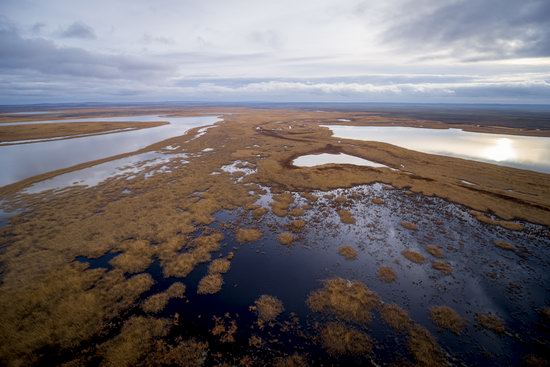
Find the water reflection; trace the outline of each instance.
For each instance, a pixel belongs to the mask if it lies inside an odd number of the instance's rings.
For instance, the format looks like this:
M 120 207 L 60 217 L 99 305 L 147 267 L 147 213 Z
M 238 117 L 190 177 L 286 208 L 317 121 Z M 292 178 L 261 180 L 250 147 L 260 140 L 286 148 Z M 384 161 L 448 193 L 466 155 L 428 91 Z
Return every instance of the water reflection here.
M 348 164 L 364 166 L 375 167 L 386 167 L 388 166 L 375 162 L 374 162 L 358 157 L 342 153 L 338 154 L 323 153 L 321 154 L 314 154 L 301 156 L 297 158 L 293 161 L 293 165 L 300 167 L 310 167 L 322 165 L 327 164 Z
M 383 142 L 422 152 L 463 158 L 506 166 L 537 171 L 546 173 L 550 173 L 550 138 L 544 137 L 535 137 L 482 133 L 469 132 L 458 129 L 434 129 L 402 127 L 340 126 L 330 125 L 325 127 L 330 128 L 335 137 L 341 138 Z

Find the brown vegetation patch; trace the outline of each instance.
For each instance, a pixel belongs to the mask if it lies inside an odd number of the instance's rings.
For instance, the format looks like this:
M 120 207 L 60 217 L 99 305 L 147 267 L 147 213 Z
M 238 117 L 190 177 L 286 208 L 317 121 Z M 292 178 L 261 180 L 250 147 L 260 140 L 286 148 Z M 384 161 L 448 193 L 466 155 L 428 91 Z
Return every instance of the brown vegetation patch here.
M 291 210 L 289 214 L 296 217 L 302 216 L 306 213 L 305 212 L 304 208 L 300 207 L 296 207 Z
M 443 258 L 444 255 L 443 252 L 442 248 L 436 245 L 427 245 L 426 247 L 426 251 L 436 258 Z
M 237 228 L 236 236 L 237 240 L 241 243 L 253 242 L 258 240 L 261 239 L 263 234 L 260 230 L 253 228 L 239 228 L 238 230 Z
M 282 357 L 276 358 L 274 362 L 273 367 L 308 367 L 309 365 L 308 361 L 307 361 L 306 357 L 303 356 L 298 354 L 293 354 L 291 355 L 286 357 Z
M 501 334 L 505 333 L 505 326 L 503 321 L 499 317 L 492 313 L 476 313 L 475 318 L 477 323 L 484 328 L 492 331 L 496 333 Z
M 337 213 L 339 216 L 342 223 L 349 224 L 354 224 L 356 223 L 356 219 L 355 219 L 350 211 L 346 210 L 338 210 Z
M 371 320 L 371 310 L 378 306 L 380 301 L 377 295 L 366 287 L 363 283 L 356 281 L 352 281 L 340 278 L 333 278 L 323 282 L 323 288 L 310 293 L 307 300 L 307 304 L 313 311 L 318 312 L 331 313 L 341 318 L 351 321 L 366 323 Z
M 515 250 L 515 246 L 508 242 L 500 240 L 496 240 L 494 243 L 496 247 L 508 251 L 513 251 Z
M 430 308 L 430 315 L 433 321 L 437 326 L 441 328 L 446 329 L 458 335 L 460 335 L 465 325 L 465 322 L 461 316 L 455 311 L 451 308 L 447 306 L 435 306 Z
M 252 212 L 253 217 L 258 220 L 259 219 L 263 217 L 268 211 L 268 209 L 267 208 L 259 207 L 257 208 L 255 208 Z
M 429 332 L 428 330 L 418 325 L 414 325 L 411 329 L 409 335 L 409 348 L 413 355 L 418 365 L 428 367 L 446 365 L 444 356 L 437 342 Z
M 255 306 L 254 310 L 257 312 L 259 319 L 266 321 L 273 321 L 284 311 L 284 307 L 281 301 L 277 298 L 273 296 L 269 295 L 261 295 L 255 302 Z
M 221 275 L 217 273 L 215 274 L 209 274 L 205 276 L 199 281 L 197 289 L 197 294 L 213 294 L 218 292 L 221 290 L 223 283 L 223 279 Z
M 432 268 L 439 271 L 444 274 L 447 275 L 451 274 L 453 271 L 453 270 L 452 266 L 448 263 L 440 261 L 433 261 L 432 264 Z
M 290 224 L 291 228 L 296 231 L 298 231 L 302 230 L 305 226 L 306 222 L 304 220 L 298 219 L 300 220 L 293 220 Z
M 235 342 L 235 335 L 238 329 L 237 324 L 235 320 L 227 320 L 223 318 L 217 316 L 213 316 L 213 320 L 215 325 L 211 331 L 211 334 L 219 337 L 220 342 L 225 343 L 231 343 Z
M 211 274 L 221 273 L 225 273 L 230 270 L 231 263 L 230 261 L 226 259 L 220 258 L 221 259 L 216 259 L 211 262 L 208 268 L 208 273 Z
M 183 298 L 184 293 L 186 288 L 184 284 L 179 282 L 175 282 L 165 292 L 159 293 L 151 296 L 144 301 L 142 305 L 142 309 L 146 312 L 151 313 L 157 313 L 163 310 L 170 299 L 175 298 Z
M 397 277 L 396 273 L 392 270 L 392 268 L 385 266 L 380 266 L 377 272 L 378 278 L 385 282 L 390 283 L 395 281 Z
M 400 223 L 402 227 L 407 228 L 405 229 L 416 231 L 418 228 L 416 224 L 412 222 L 404 221 L 403 221 Z
M 318 199 L 319 198 L 315 195 L 311 193 L 307 192 L 304 192 L 300 194 L 310 202 L 312 203 L 317 201 Z
M 425 262 L 425 260 L 424 256 L 417 252 L 412 250 L 407 250 L 409 249 L 402 251 L 401 254 L 410 261 L 419 264 L 421 264 Z
M 288 246 L 290 246 L 294 241 L 294 236 L 292 233 L 288 232 L 282 232 L 278 237 L 279 242 L 283 245 Z
M 323 346 L 330 355 L 363 355 L 370 352 L 372 349 L 372 342 L 366 334 L 355 329 L 338 322 L 329 322 L 321 330 L 320 336 Z
M 400 331 L 404 331 L 409 330 L 413 323 L 408 314 L 408 312 L 396 304 L 383 304 L 380 310 L 380 314 L 383 320 L 390 326 L 394 329 Z
M 124 252 L 111 260 L 110 263 L 115 267 L 119 268 L 128 273 L 137 273 L 145 271 L 151 263 L 152 249 L 147 241 L 130 241 L 123 244 Z
M 346 259 L 349 260 L 353 260 L 357 259 L 358 254 L 354 248 L 350 246 L 342 246 L 338 249 L 338 253 Z
M 376 197 L 371 200 L 372 203 L 377 205 L 381 205 L 385 203 L 383 199 Z
M 496 225 L 510 230 L 517 231 L 521 231 L 525 228 L 522 224 L 504 220 L 493 219 L 489 217 L 482 212 L 471 210 L 470 213 L 477 219 L 481 222 L 487 224 L 492 225 Z

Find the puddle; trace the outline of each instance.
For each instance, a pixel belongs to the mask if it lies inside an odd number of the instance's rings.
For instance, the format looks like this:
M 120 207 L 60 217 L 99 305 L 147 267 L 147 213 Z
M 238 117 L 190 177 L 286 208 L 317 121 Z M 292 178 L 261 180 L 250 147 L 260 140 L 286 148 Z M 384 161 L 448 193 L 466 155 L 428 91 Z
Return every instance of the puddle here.
M 29 177 L 82 163 L 137 150 L 157 142 L 173 137 L 182 135 L 192 128 L 213 124 L 221 119 L 214 116 L 186 117 L 153 116 L 132 116 L 126 117 L 95 119 L 86 119 L 74 120 L 74 122 L 83 121 L 167 121 L 171 124 L 145 129 L 118 133 L 90 136 L 64 140 L 57 140 L 16 145 L 0 146 L 0 169 L 2 173 L 0 177 L 0 186 L 7 185 Z
M 333 131 L 333 137 L 359 140 L 383 142 L 409 149 L 434 154 L 457 157 L 517 168 L 550 173 L 550 137 L 533 137 L 469 132 L 458 129 L 435 129 L 404 127 L 347 126 L 323 125 Z
M 379 168 L 389 168 L 388 166 L 375 162 L 371 161 L 358 157 L 342 153 L 337 154 L 327 153 L 323 153 L 319 154 L 314 154 L 301 156 L 295 159 L 292 164 L 298 167 L 311 167 L 328 164 L 350 164 L 355 165 L 372 167 Z
M 230 270 L 223 276 L 224 284 L 220 292 L 210 295 L 197 295 L 197 284 L 207 272 L 208 263 L 199 264 L 186 278 L 163 278 L 160 262 L 155 261 L 148 270 L 156 284 L 141 299 L 166 289 L 177 280 L 186 284 L 185 300 L 172 299 L 158 317 L 181 318 L 173 333 L 208 340 L 213 356 L 218 352 L 226 356 L 239 356 L 257 353 L 265 358 L 273 358 L 285 353 L 297 352 L 307 355 L 311 365 L 373 365 L 368 355 L 336 358 L 327 354 L 315 341 L 318 330 L 314 325 L 327 321 L 327 316 L 311 312 L 305 303 L 309 293 L 321 287 L 321 280 L 336 277 L 361 281 L 387 303 L 394 303 L 407 310 L 412 320 L 428 329 L 448 355 L 453 365 L 480 365 L 489 366 L 518 365 L 525 354 L 542 352 L 545 347 L 537 341 L 545 340 L 538 310 L 546 305 L 550 277 L 547 272 L 550 244 L 543 227 L 525 223 L 525 231 L 517 232 L 483 224 L 474 219 L 466 209 L 437 198 L 414 195 L 379 184 L 314 193 L 318 198 L 302 218 L 307 222 L 303 230 L 295 233 L 296 240 L 291 247 L 280 245 L 277 236 L 287 229 L 292 217 L 278 217 L 268 212 L 259 222 L 244 210 L 218 212 L 211 227 L 224 233 L 221 250 L 212 254 L 212 258 L 225 257 L 231 251 L 235 253 Z M 406 338 L 389 328 L 375 311 L 366 331 L 373 340 L 373 359 L 389 365 L 402 359 L 410 359 Z M 285 309 L 275 324 L 258 327 L 255 313 L 248 309 L 261 294 L 273 295 L 282 301 Z M 437 305 L 450 306 L 464 318 L 467 326 L 459 336 L 437 328 L 429 317 L 429 308 Z M 211 333 L 214 316 L 235 320 L 238 326 L 235 343 L 223 343 Z M 494 312 L 504 320 L 508 334 L 500 336 L 475 325 L 476 312 Z M 436 244 L 443 249 L 443 260 L 453 267 L 451 275 L 443 275 L 430 266 L 435 259 L 425 250 L 428 244 Z M 262 240 L 240 245 L 235 237 L 235 227 L 257 227 L 263 232 Z M 377 278 L 377 270 L 382 265 L 391 267 L 397 273 L 397 281 L 386 284 Z M 400 254 L 405 248 L 420 252 L 427 259 L 424 264 L 411 263 Z M 355 261 L 346 260 L 338 254 L 338 248 L 345 244 L 353 247 L 359 254 Z M 357 225 L 342 224 L 335 210 L 342 208 L 349 210 L 357 220 Z M 495 247 L 494 240 L 504 240 L 514 244 L 521 252 L 504 251 Z M 266 344 L 260 349 L 249 348 L 250 335 L 260 336 Z M 268 208 L 273 198 L 267 187 L 257 202 Z M 404 220 L 417 223 L 417 231 L 407 230 L 399 224 Z M 93 262 L 80 259 L 98 267 L 107 267 L 105 255 Z M 297 193 L 293 193 L 295 207 L 309 203 Z M 285 323 L 295 318 L 299 321 L 291 329 Z M 382 199 L 385 204 L 378 205 L 371 203 L 374 197 Z M 346 201 L 335 205 L 334 197 L 346 197 Z M 144 313 L 138 308 L 135 313 Z

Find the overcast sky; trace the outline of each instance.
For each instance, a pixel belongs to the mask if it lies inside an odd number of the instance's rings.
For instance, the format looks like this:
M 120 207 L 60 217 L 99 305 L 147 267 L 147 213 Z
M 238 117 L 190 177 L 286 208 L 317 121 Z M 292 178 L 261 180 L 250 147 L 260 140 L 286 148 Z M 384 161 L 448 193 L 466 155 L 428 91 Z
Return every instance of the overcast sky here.
M 211 0 L 86 0 L 0 0 L 0 104 L 25 103 L 102 101 L 108 102 L 167 101 L 286 101 L 401 102 L 550 103 L 550 0 Z

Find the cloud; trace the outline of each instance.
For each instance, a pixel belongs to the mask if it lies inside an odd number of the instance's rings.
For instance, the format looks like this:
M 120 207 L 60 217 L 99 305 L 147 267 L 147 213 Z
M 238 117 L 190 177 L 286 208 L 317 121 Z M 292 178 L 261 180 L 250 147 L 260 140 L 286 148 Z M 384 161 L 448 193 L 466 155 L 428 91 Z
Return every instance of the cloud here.
M 66 28 L 60 32 L 60 36 L 63 38 L 91 39 L 95 39 L 96 37 L 93 28 L 83 23 L 79 22 L 74 22 Z
M 439 2 L 423 2 L 421 7 L 416 1 L 411 1 L 407 6 L 413 10 L 411 18 L 401 19 L 385 32 L 384 39 L 410 51 L 424 51 L 423 57 L 443 58 L 448 57 L 469 61 L 527 57 L 550 57 L 550 0 L 480 0 L 476 1 L 460 0 L 448 0 Z
M 175 44 L 175 43 L 174 39 L 167 37 L 159 36 L 155 36 L 148 33 L 144 33 L 141 40 L 143 44 L 154 44 L 154 43 L 166 45 L 170 45 Z

